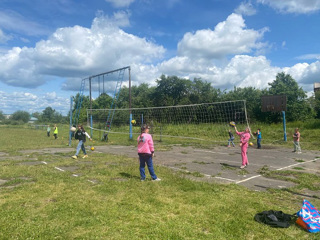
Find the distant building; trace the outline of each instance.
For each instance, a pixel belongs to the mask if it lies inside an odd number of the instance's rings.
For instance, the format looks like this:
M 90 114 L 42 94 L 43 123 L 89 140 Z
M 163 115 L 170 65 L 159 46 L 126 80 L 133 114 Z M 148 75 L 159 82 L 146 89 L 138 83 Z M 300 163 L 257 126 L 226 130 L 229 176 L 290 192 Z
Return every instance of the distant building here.
M 9 118 L 13 115 L 11 114 L 3 114 L 6 120 L 7 119 L 11 119 Z
M 31 117 L 28 123 L 33 124 L 38 120 L 37 118 L 33 117 Z
M 314 83 L 314 92 L 320 91 L 320 83 Z

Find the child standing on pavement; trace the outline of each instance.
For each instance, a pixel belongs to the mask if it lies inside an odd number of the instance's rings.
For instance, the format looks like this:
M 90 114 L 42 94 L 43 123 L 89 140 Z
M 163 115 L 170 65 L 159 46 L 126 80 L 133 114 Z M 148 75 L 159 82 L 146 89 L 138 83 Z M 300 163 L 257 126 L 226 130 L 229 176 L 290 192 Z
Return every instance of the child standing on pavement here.
M 141 128 L 141 133 L 137 139 L 138 145 L 138 152 L 140 164 L 139 168 L 140 172 L 141 181 L 143 181 L 146 179 L 145 170 L 145 165 L 147 164 L 148 169 L 151 176 L 152 180 L 156 181 L 160 181 L 161 179 L 157 177 L 154 171 L 152 157 L 154 157 L 154 146 L 152 137 L 149 133 L 149 131 L 150 127 L 148 125 L 144 124 Z
M 247 127 L 244 132 L 238 132 L 236 126 L 235 128 L 236 134 L 240 136 L 240 144 L 241 150 L 242 162 L 241 169 L 245 168 L 249 164 L 247 156 L 248 143 L 250 138 L 250 129 Z
M 261 130 L 259 129 L 258 128 L 256 133 L 257 137 L 257 148 L 260 149 L 261 149 L 261 139 L 262 141 Z
M 230 129 L 229 131 L 228 134 L 229 132 L 228 146 L 229 147 L 231 147 L 230 144 L 234 145 L 233 146 L 234 148 L 235 146 L 234 142 L 233 142 L 235 138 L 234 137 L 233 133 L 232 133 Z
M 85 130 L 82 125 L 78 125 L 78 129 L 75 134 L 75 139 L 78 139 L 79 141 L 78 146 L 77 144 L 76 154 L 71 158 L 77 159 L 81 148 L 84 154 L 83 158 L 84 158 L 88 157 L 84 144 L 86 141 L 86 137 L 87 137 L 91 140 L 92 140 L 90 136 Z
M 293 135 L 294 149 L 293 153 L 294 152 L 297 152 L 299 154 L 301 153 L 300 140 L 300 133 L 298 127 L 297 129 L 296 127 L 295 132 Z

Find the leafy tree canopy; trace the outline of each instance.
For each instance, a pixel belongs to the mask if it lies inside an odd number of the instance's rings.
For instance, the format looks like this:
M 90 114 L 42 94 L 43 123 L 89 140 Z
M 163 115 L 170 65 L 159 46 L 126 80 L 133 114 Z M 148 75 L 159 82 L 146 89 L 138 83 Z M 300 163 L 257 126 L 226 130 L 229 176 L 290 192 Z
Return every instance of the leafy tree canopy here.
M 12 120 L 19 121 L 23 121 L 21 122 L 27 123 L 30 119 L 30 114 L 28 112 L 24 111 L 17 111 L 13 113 L 11 117 Z

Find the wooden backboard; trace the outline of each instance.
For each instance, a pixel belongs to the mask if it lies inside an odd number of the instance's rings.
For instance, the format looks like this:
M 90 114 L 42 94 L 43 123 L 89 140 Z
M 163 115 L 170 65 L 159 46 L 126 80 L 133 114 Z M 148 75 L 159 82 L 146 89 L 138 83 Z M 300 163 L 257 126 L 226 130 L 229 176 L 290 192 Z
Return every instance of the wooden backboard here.
M 262 112 L 277 112 L 286 111 L 287 109 L 287 99 L 286 95 L 266 95 L 261 97 L 262 105 Z

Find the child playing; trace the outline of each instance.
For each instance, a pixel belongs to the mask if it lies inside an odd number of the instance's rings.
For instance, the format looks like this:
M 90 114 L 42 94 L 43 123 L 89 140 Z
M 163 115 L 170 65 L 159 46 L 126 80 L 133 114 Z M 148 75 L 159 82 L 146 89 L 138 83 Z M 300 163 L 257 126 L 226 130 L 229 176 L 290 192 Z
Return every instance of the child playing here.
M 138 152 L 140 163 L 140 168 L 139 166 L 141 181 L 144 181 L 146 177 L 145 172 L 145 165 L 147 164 L 149 172 L 152 178 L 152 180 L 156 181 L 160 181 L 161 179 L 157 177 L 154 171 L 152 159 L 153 156 L 154 158 L 154 146 L 152 137 L 149 133 L 149 131 L 150 127 L 148 125 L 144 124 L 141 128 L 141 133 L 139 137 L 137 138 L 138 144 Z
M 50 133 L 51 129 L 49 124 L 47 127 L 47 137 L 50 137 Z
M 78 125 L 78 129 L 75 134 L 75 139 L 78 139 L 79 141 L 78 146 L 77 144 L 76 154 L 71 158 L 77 159 L 81 148 L 84 154 L 83 158 L 84 158 L 88 157 L 84 144 L 86 141 L 86 137 L 87 137 L 91 140 L 92 140 L 90 136 L 85 130 L 82 125 Z
M 238 132 L 236 127 L 235 126 L 236 134 L 240 136 L 240 144 L 241 150 L 242 162 L 241 169 L 245 168 L 249 164 L 247 156 L 248 143 L 250 138 L 250 129 L 247 127 L 244 132 Z
M 229 131 L 228 134 L 229 132 L 228 146 L 228 147 L 232 147 L 230 146 L 230 142 L 233 146 L 234 148 L 235 146 L 234 142 L 233 142 L 235 138 L 234 137 L 233 133 L 232 133 L 230 129 Z
M 261 130 L 259 129 L 258 128 L 256 133 L 255 133 L 257 136 L 257 148 L 260 149 L 261 149 L 261 141 L 262 139 L 261 134 Z
M 300 140 L 300 133 L 298 127 L 297 129 L 296 127 L 295 132 L 293 135 L 294 149 L 293 153 L 294 152 L 297 152 L 299 154 L 301 153 Z
M 54 124 L 54 138 L 57 139 L 58 137 L 58 126 L 57 128 L 56 124 Z

